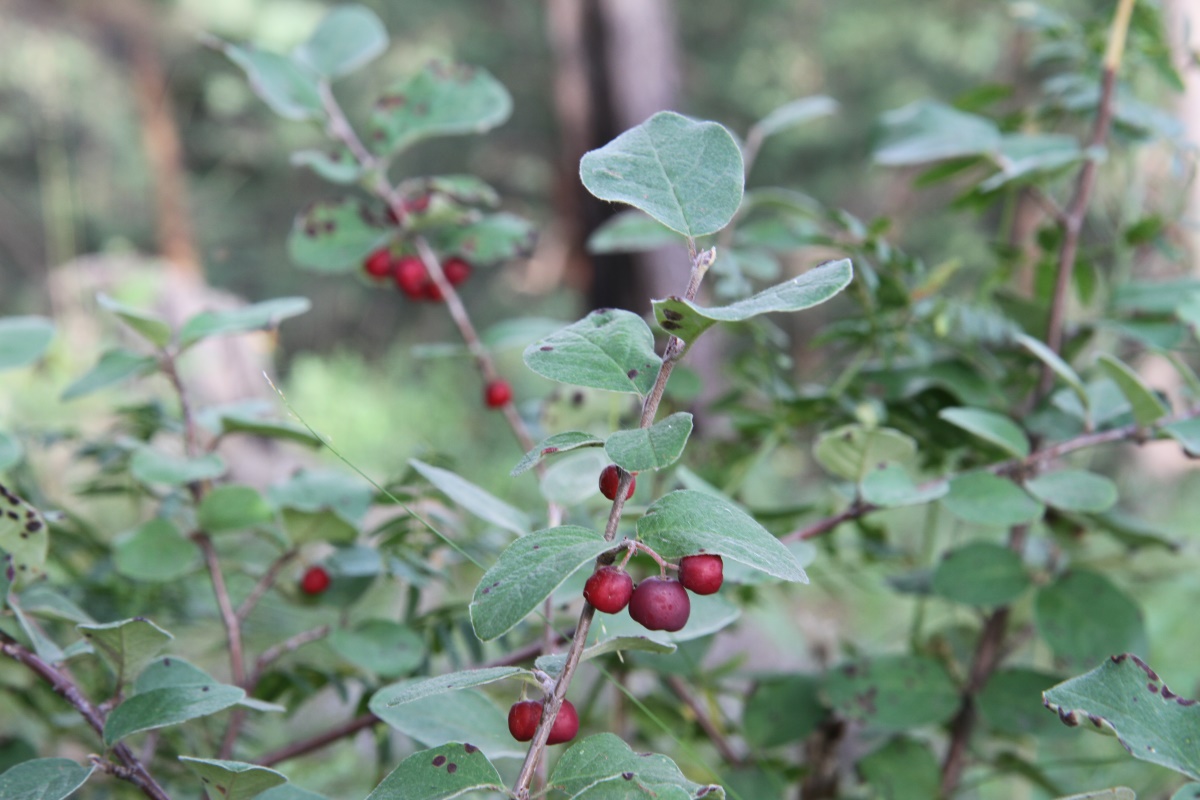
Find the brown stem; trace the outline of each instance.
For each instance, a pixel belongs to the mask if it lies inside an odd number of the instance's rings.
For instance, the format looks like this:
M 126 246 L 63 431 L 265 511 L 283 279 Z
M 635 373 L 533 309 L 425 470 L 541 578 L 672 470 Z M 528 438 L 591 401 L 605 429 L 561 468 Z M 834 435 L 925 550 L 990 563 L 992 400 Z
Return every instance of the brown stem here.
M 323 625 L 316 628 L 300 632 L 273 646 L 264 651 L 258 658 L 251 674 L 244 687 L 247 693 L 251 693 L 256 687 L 267 667 L 280 658 L 295 651 L 306 644 L 325 638 L 331 631 L 331 625 Z
M 166 353 L 160 360 L 161 368 L 171 384 L 179 400 L 181 415 L 184 426 L 184 442 L 185 452 L 188 457 L 194 457 L 199 451 L 199 439 L 198 430 L 191 410 L 189 398 L 179 374 L 174 354 Z
M 269 767 L 282 762 L 323 748 L 341 739 L 373 726 L 381 720 L 373 714 L 368 712 L 314 737 L 298 741 L 272 752 L 257 760 L 256 764 Z
M 280 573 L 291 561 L 298 554 L 298 550 L 293 548 L 286 551 L 273 561 L 245 599 L 237 609 L 236 616 L 239 621 L 244 621 L 253 610 L 264 595 L 274 584 Z
M 201 548 L 210 577 L 221 617 L 226 630 L 229 649 L 232 681 L 235 685 L 242 686 L 245 682 L 245 675 L 243 651 L 239 618 L 233 607 L 220 565 L 217 553 L 211 537 L 205 531 L 195 531 L 190 538 Z
M 695 696 L 682 678 L 671 674 L 667 679 L 667 685 L 672 691 L 694 714 L 697 722 L 726 762 L 735 767 L 740 767 L 744 765 L 744 759 L 735 752 L 725 736 L 702 703 Z
M 67 675 L 26 648 L 0 630 L 0 652 L 29 669 L 51 687 L 53 691 L 75 708 L 93 730 L 103 739 L 104 721 L 103 715 L 83 694 L 77 685 Z M 168 795 L 149 773 L 144 765 L 124 743 L 118 743 L 111 749 L 124 768 L 112 774 L 135 785 L 151 800 L 170 800 Z

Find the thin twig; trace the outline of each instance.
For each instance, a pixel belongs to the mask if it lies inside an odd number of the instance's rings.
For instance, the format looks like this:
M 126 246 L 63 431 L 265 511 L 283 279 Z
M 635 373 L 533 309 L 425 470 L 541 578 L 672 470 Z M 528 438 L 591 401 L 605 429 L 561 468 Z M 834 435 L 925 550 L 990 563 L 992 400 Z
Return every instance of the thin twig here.
M 0 652 L 29 669 L 51 687 L 53 691 L 69 703 L 98 735 L 103 739 L 104 721 L 102 714 L 83 694 L 77 685 L 63 672 L 20 644 L 14 639 L 0 630 Z M 124 767 L 118 771 L 113 771 L 114 775 L 135 785 L 151 800 L 170 800 L 168 795 L 150 774 L 145 766 L 124 743 L 116 743 L 111 750 Z
M 290 759 L 321 749 L 343 738 L 353 735 L 358 732 L 372 727 L 381 720 L 373 714 L 368 712 L 314 737 L 289 744 L 258 759 L 256 764 L 269 767 Z
M 279 574 L 298 553 L 297 549 L 293 548 L 286 551 L 274 560 L 237 609 L 236 614 L 237 619 L 243 622 L 253 610 L 264 595 L 274 584 Z
M 243 650 L 239 618 L 233 607 L 220 565 L 218 556 L 211 537 L 204 531 L 195 531 L 190 537 L 201 549 L 210 576 L 222 621 L 226 630 L 230 656 L 231 676 L 234 684 L 240 686 L 244 684 L 245 676 Z
M 251 674 L 244 687 L 247 693 L 251 693 L 256 687 L 267 668 L 278 659 L 298 649 L 306 644 L 325 638 L 331 631 L 331 625 L 323 625 L 316 628 L 300 632 L 273 646 L 264 651 L 257 659 Z
M 697 722 L 726 762 L 735 767 L 742 767 L 746 761 L 734 751 L 728 740 L 712 718 L 702 703 L 692 693 L 684 680 L 676 675 L 669 675 L 666 679 L 667 685 L 676 695 L 693 713 Z

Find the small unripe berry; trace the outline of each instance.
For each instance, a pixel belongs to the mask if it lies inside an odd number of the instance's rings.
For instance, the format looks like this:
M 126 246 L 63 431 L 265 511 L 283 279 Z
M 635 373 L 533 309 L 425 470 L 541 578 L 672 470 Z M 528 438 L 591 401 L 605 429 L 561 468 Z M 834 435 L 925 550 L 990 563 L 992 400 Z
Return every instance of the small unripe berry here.
M 501 408 L 507 404 L 512 398 L 512 389 L 510 384 L 506 380 L 500 379 L 496 379 L 491 381 L 486 385 L 484 395 L 485 404 L 490 408 L 496 409 Z
M 723 582 L 723 560 L 720 555 L 700 554 L 682 558 L 679 565 L 679 580 L 686 589 L 698 595 L 710 595 L 715 593 L 720 589 Z
M 628 605 L 633 591 L 633 581 L 629 574 L 618 567 L 610 565 L 601 567 L 590 576 L 585 585 L 583 592 L 584 599 L 599 611 L 609 614 L 617 614 Z
M 650 630 L 678 631 L 684 627 L 690 614 L 690 600 L 686 590 L 680 582 L 670 578 L 652 577 L 644 580 L 634 589 L 629 605 L 629 614 L 633 620 Z
M 414 301 L 424 298 L 425 287 L 431 283 L 424 265 L 419 258 L 412 256 L 403 256 L 395 261 L 392 268 L 394 281 L 403 294 Z
M 392 257 L 388 248 L 382 248 L 374 251 L 368 255 L 363 264 L 364 271 L 372 278 L 381 279 L 387 278 L 392 272 Z
M 472 268 L 468 262 L 460 258 L 448 258 L 443 265 L 443 271 L 448 282 L 453 286 L 457 286 L 465 282 L 471 276 Z
M 610 464 L 604 468 L 600 474 L 599 481 L 599 487 L 603 496 L 610 500 L 614 500 L 616 497 L 619 483 L 622 471 L 616 464 Z M 631 481 L 625 497 L 626 501 L 633 496 L 636 486 L 636 476 Z
M 313 566 L 308 568 L 301 578 L 300 588 L 303 593 L 314 596 L 322 593 L 327 590 L 331 583 L 331 578 L 326 569 L 320 566 Z

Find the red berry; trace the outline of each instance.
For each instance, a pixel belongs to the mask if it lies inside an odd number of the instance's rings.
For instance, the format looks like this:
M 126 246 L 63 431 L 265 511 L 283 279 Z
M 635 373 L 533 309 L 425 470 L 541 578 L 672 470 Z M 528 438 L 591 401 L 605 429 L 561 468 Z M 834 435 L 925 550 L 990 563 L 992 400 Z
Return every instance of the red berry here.
M 512 389 L 510 384 L 506 380 L 500 379 L 489 381 L 485 388 L 484 397 L 486 405 L 490 408 L 496 409 L 501 408 L 507 404 L 512 398 Z
M 508 717 L 508 725 L 511 735 L 518 741 L 532 741 L 543 712 L 543 701 L 519 701 L 511 707 Z M 564 700 L 548 735 L 547 744 L 552 745 L 563 743 L 572 740 L 578 732 L 579 724 L 577 711 L 570 701 Z
M 388 278 L 392 271 L 392 258 L 390 252 L 387 248 L 381 248 L 370 253 L 363 263 L 364 271 L 373 278 L 380 279 Z
M 508 725 L 510 733 L 517 741 L 525 742 L 532 740 L 541 717 L 543 706 L 541 701 L 526 700 L 515 703 L 511 708 L 508 715 Z
M 723 560 L 720 555 L 701 554 L 682 558 L 679 565 L 679 580 L 686 589 L 698 595 L 710 595 L 715 593 L 720 589 L 723 582 Z
M 403 294 L 409 298 L 415 300 L 424 299 L 425 287 L 431 283 L 424 264 L 416 256 L 403 256 L 393 262 L 393 277 L 396 284 Z
M 318 595 L 327 590 L 331 583 L 331 578 L 326 569 L 320 566 L 313 566 L 308 568 L 302 577 L 300 584 L 301 591 L 308 595 Z
M 577 711 L 570 701 L 564 700 L 552 726 L 547 741 L 548 746 L 562 743 L 572 740 L 578 732 L 579 722 Z
M 402 207 L 406 213 L 422 213 L 427 210 L 430 200 L 430 196 L 426 194 L 402 201 Z
M 684 627 L 690 614 L 690 601 L 686 590 L 680 582 L 670 578 L 652 577 L 644 580 L 634 590 L 629 605 L 629 613 L 632 619 L 650 630 L 678 631 Z
M 618 486 L 622 471 L 616 464 L 610 464 L 601 471 L 599 479 L 599 488 L 603 496 L 610 500 L 614 500 L 617 494 Z M 631 481 L 626 496 L 626 500 L 630 499 L 634 493 L 636 485 L 636 476 Z
M 609 614 L 617 614 L 628 605 L 633 591 L 633 581 L 629 574 L 620 568 L 611 565 L 598 568 L 586 582 L 583 592 L 584 599 L 599 611 Z
M 457 286 L 465 282 L 470 276 L 472 269 L 469 263 L 460 258 L 449 258 L 443 265 L 443 271 L 448 282 L 453 286 Z
M 422 295 L 423 299 L 433 302 L 441 302 L 445 299 L 442 291 L 432 280 L 428 280 L 424 287 Z

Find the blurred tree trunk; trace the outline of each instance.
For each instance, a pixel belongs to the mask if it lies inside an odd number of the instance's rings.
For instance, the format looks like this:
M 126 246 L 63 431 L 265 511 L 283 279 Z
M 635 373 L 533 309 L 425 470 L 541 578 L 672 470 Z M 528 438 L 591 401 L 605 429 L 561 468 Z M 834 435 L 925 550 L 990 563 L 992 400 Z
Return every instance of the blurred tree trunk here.
M 1200 7 L 1192 0 L 1165 0 L 1163 7 L 1165 27 L 1173 48 L 1175 65 L 1186 87 L 1178 99 L 1177 114 L 1184 127 L 1184 139 L 1193 145 L 1200 144 L 1200 67 L 1197 63 L 1197 58 L 1200 53 Z M 1185 211 L 1185 219 L 1188 224 L 1183 228 L 1190 233 L 1186 244 L 1191 256 L 1192 272 L 1200 272 L 1200 234 L 1196 231 L 1200 222 L 1200 181 L 1195 173 L 1197 162 L 1193 159 L 1193 174 Z

